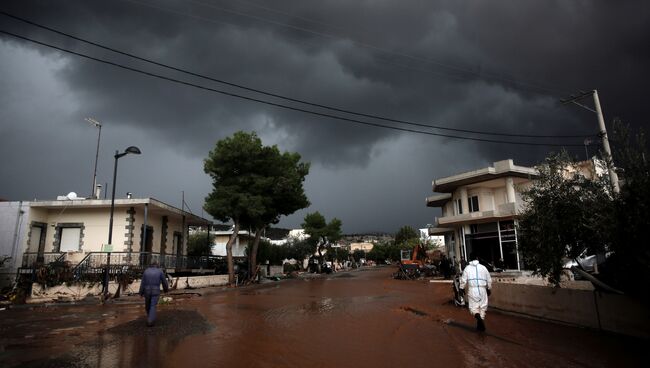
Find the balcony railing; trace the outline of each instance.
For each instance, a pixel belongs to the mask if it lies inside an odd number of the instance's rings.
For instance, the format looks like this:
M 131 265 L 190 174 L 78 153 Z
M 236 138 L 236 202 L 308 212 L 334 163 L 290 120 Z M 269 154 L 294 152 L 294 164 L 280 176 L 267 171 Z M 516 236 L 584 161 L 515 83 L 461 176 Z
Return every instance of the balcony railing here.
M 65 252 L 24 252 L 22 260 L 22 267 L 26 268 L 35 266 L 37 264 L 46 265 L 55 262 L 60 262 L 64 260 L 65 256 Z

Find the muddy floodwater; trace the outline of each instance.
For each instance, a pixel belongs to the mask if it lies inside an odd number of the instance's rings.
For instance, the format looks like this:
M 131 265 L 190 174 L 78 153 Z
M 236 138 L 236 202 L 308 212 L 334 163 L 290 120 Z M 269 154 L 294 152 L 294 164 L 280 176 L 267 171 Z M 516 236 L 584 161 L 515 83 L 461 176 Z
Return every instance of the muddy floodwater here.
M 172 302 L 159 306 L 159 322 L 152 328 L 145 327 L 144 311 L 137 298 L 131 297 L 122 302 L 111 304 L 20 308 L 0 311 L 0 367 L 355 367 L 603 367 L 642 366 L 641 357 L 646 341 L 489 311 L 486 319 L 487 333 L 477 333 L 474 329 L 474 321 L 466 310 L 452 306 L 450 284 L 392 280 L 392 267 L 380 267 L 330 275 L 322 278 L 287 280 L 231 290 L 195 290 L 203 295 L 187 293 L 175 296 Z

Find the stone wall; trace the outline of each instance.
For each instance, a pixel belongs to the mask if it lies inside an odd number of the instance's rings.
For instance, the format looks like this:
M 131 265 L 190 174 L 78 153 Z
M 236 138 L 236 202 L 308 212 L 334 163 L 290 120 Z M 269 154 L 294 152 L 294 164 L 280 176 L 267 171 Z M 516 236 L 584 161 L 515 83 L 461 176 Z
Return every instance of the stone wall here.
M 526 285 L 506 283 L 494 283 L 492 294 L 489 299 L 490 307 L 549 320 L 633 336 L 646 338 L 650 338 L 650 318 L 648 314 L 648 308 L 639 302 L 624 295 L 609 294 L 596 291 L 557 288 L 534 285 Z

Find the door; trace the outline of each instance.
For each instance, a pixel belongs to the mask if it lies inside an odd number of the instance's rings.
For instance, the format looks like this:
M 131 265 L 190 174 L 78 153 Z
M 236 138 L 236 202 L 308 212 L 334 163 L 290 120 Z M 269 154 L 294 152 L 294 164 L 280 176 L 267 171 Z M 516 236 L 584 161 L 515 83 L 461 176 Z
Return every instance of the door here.
M 180 232 L 174 232 L 173 237 L 173 245 L 172 254 L 176 254 L 177 256 L 181 256 L 182 254 L 182 237 Z
M 151 254 L 153 246 L 153 226 L 146 226 L 146 238 L 143 242 L 144 229 L 144 225 L 141 225 L 140 244 L 140 252 L 141 250 L 140 259 L 140 265 L 146 266 L 150 264 L 152 260 Z
M 37 262 L 44 262 L 45 237 L 46 235 L 46 226 L 43 224 L 39 224 L 37 225 L 33 225 L 31 229 L 30 242 L 30 247 L 32 251 L 35 249 L 37 253 Z
M 140 246 L 141 252 L 152 252 L 153 244 L 153 227 L 151 226 L 147 226 L 146 231 L 146 240 L 144 243 L 143 240 L 144 227 L 142 224 L 141 228 L 140 241 Z

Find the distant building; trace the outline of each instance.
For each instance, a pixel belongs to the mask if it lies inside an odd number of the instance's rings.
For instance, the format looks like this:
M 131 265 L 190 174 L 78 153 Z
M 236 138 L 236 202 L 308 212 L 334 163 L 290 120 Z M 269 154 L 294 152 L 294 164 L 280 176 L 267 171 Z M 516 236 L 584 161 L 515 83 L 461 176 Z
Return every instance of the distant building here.
M 423 229 L 419 229 L 420 237 L 421 240 L 425 242 L 438 248 L 446 246 L 445 245 L 445 237 L 442 235 L 433 235 L 429 234 L 429 228 L 421 228 Z
M 249 243 L 254 240 L 255 235 L 245 230 L 240 230 L 232 246 L 232 253 L 233 257 L 242 257 L 246 256 L 246 249 Z M 227 256 L 226 245 L 233 233 L 233 229 L 228 231 L 211 231 L 210 234 L 215 234 L 214 245 L 212 249 L 212 254 L 218 256 Z
M 285 244 L 298 242 L 309 238 L 311 236 L 308 234 L 306 234 L 304 229 L 293 229 L 289 230 L 286 237 L 282 239 L 269 239 L 269 242 L 274 245 L 285 245 Z
M 349 245 L 350 249 L 349 248 L 350 253 L 352 253 L 357 250 L 360 250 L 365 252 L 369 252 L 373 249 L 374 245 L 373 243 L 369 242 L 360 242 L 358 243 L 352 243 Z

